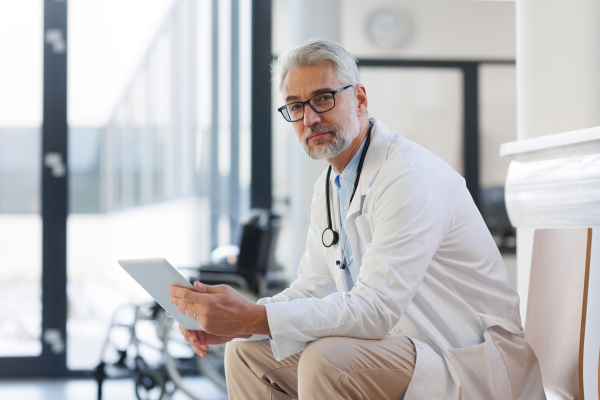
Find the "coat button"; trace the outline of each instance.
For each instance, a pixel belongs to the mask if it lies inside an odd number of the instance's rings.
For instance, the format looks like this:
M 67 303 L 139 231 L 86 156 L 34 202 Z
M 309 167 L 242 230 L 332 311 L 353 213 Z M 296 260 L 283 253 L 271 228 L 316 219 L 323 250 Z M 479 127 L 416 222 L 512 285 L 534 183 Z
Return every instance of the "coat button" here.
M 423 344 L 419 343 L 418 342 L 417 346 L 422 349 L 424 348 Z

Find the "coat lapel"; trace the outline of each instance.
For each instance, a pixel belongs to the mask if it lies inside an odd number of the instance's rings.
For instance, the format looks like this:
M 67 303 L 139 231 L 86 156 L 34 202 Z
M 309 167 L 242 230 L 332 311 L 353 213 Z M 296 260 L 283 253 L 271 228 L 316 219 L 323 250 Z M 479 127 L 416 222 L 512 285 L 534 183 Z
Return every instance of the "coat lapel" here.
M 362 253 L 359 246 L 358 237 L 355 221 L 357 217 L 363 213 L 363 206 L 366 195 L 376 176 L 379 170 L 387 158 L 389 143 L 389 135 L 382 135 L 382 130 L 389 130 L 375 117 L 370 119 L 373 123 L 371 134 L 371 142 L 366 154 L 361 175 L 355 196 L 351 204 L 346 218 L 344 224 L 348 240 L 352 248 L 355 266 L 358 274 L 362 263 Z

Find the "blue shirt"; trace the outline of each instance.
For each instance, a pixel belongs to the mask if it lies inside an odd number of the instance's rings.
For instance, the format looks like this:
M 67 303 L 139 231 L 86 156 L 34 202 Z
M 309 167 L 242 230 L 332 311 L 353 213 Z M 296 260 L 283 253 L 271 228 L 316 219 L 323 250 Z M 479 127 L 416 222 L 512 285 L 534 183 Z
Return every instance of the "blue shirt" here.
M 343 252 L 343 263 L 347 265 L 346 274 L 349 290 L 353 287 L 357 278 L 357 274 L 354 265 L 350 243 L 346 242 L 346 235 L 344 227 L 344 222 L 347 215 L 354 186 L 357 170 L 365 144 L 364 139 L 363 142 L 351 160 L 341 173 L 335 177 L 334 182 L 338 189 L 339 206 L 341 226 L 340 242 Z

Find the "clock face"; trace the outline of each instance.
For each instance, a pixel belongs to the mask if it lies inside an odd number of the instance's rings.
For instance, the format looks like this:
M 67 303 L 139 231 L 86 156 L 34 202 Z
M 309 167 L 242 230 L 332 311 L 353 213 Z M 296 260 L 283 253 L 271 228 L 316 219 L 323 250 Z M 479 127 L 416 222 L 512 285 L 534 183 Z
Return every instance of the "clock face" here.
M 410 21 L 406 13 L 398 10 L 385 8 L 387 9 L 379 9 L 370 15 L 367 21 L 367 35 L 372 43 L 378 47 L 391 48 L 397 48 L 407 43 L 410 36 Z

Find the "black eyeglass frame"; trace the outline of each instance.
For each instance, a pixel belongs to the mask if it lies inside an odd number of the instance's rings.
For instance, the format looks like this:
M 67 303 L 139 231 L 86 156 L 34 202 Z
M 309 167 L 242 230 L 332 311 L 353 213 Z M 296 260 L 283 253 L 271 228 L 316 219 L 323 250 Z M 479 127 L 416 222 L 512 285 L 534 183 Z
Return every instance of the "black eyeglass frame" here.
M 288 122 L 295 122 L 300 120 L 304 118 L 305 114 L 305 107 L 307 104 L 317 113 L 324 113 L 329 111 L 335 108 L 335 94 L 340 92 L 346 89 L 355 86 L 353 85 L 348 85 L 344 87 L 336 90 L 329 91 L 325 91 L 317 94 L 306 101 L 302 102 L 294 102 L 286 104 L 277 109 L 282 115 L 284 119 Z M 310 102 L 310 101 L 316 97 L 323 95 L 324 94 L 331 94 L 333 98 L 333 105 L 330 109 L 322 111 L 316 110 Z M 301 104 L 303 108 L 303 112 L 302 117 L 295 120 L 288 119 L 285 115 L 283 110 L 291 104 Z

